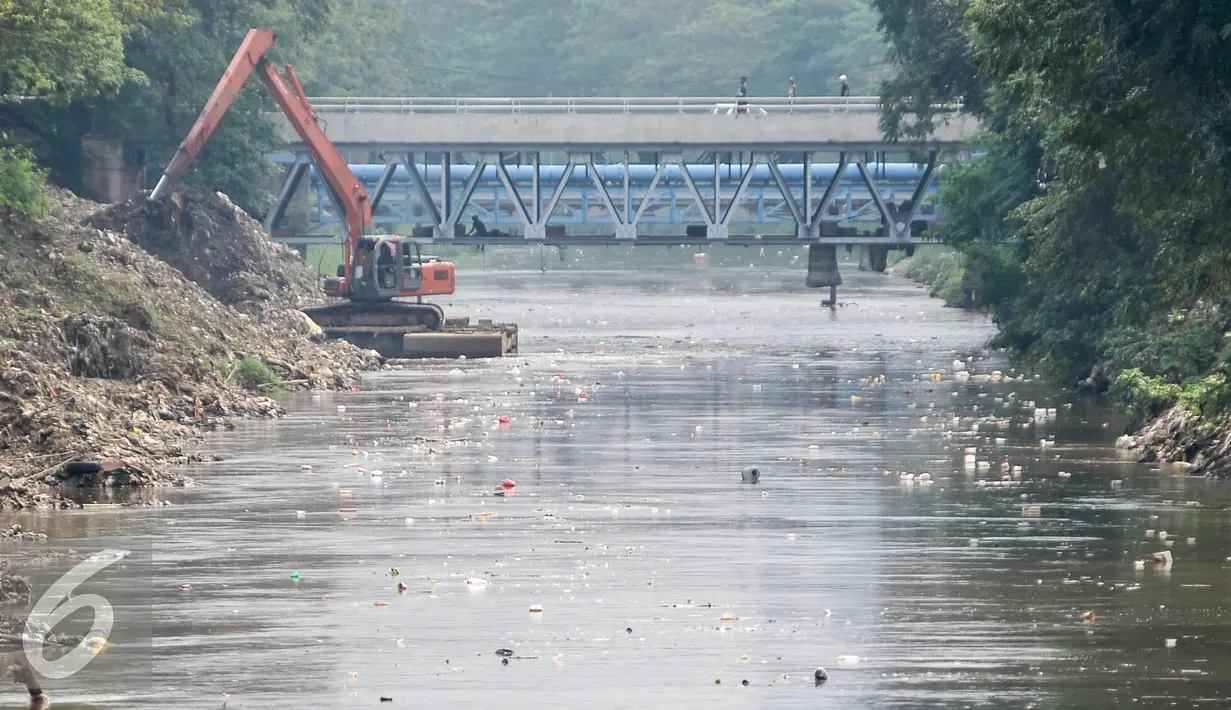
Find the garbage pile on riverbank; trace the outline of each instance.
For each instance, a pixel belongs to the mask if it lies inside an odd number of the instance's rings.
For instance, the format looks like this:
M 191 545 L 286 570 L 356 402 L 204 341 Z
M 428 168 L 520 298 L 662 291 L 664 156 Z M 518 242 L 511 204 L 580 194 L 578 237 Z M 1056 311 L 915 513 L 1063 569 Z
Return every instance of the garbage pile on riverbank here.
M 223 197 L 194 191 L 173 194 L 166 205 L 130 203 L 105 209 L 63 191 L 53 191 L 51 215 L 41 220 L 0 212 L 0 509 L 67 506 L 63 498 L 38 491 L 36 486 L 139 486 L 188 482 L 162 467 L 200 459 L 193 446 L 199 430 L 229 426 L 230 417 L 277 417 L 283 412 L 267 395 L 277 387 L 331 389 L 351 387 L 360 372 L 380 367 L 380 356 L 339 341 L 325 341 L 319 329 L 299 309 L 324 299 L 314 276 L 296 253 L 261 237 L 258 225 Z M 167 259 L 170 264 L 144 251 L 125 234 Z M 79 459 L 93 461 L 66 469 L 65 463 Z M 105 225 L 124 227 L 124 235 L 108 230 Z
M 142 196 L 129 201 L 107 207 L 89 216 L 85 222 L 90 226 L 119 233 L 152 255 L 172 266 L 224 304 L 258 318 L 271 314 L 269 309 L 299 309 L 319 303 L 323 297 L 318 280 L 295 251 L 270 240 L 260 225 L 221 193 L 185 187 L 152 204 Z

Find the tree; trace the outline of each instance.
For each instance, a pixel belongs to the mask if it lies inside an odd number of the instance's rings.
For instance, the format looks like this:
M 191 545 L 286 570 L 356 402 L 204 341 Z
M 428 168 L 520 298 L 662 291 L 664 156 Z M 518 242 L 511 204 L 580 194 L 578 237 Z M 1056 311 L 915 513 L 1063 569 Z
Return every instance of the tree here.
M 56 2 L 45 0 L 6 0 L 0 3 L 0 35 L 5 39 L 0 45 L 0 100 L 8 102 L 40 98 L 61 104 L 82 96 L 102 94 L 114 90 L 127 81 L 140 80 L 140 75 L 124 62 L 124 43 L 135 33 L 157 25 L 172 25 L 182 20 L 182 3 L 177 0 L 162 3 L 151 0 L 76 0 L 72 2 Z

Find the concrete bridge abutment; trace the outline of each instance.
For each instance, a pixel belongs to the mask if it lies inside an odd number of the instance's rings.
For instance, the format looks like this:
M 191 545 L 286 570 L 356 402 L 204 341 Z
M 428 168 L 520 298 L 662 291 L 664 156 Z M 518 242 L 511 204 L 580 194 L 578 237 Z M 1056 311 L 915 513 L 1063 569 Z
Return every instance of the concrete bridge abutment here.
M 888 246 L 877 245 L 873 244 L 858 245 L 859 263 L 858 268 L 863 271 L 870 271 L 880 273 L 884 273 L 887 268 L 887 259 L 889 250 Z

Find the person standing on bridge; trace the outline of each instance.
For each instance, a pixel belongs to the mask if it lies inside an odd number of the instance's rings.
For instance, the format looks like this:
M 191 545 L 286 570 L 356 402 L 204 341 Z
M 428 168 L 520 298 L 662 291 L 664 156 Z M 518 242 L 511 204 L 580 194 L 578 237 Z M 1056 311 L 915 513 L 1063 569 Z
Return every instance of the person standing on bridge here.
M 797 88 L 795 79 L 792 75 L 789 79 L 787 94 L 790 114 L 794 112 L 794 101 L 797 95 Z
M 839 76 L 841 104 L 846 105 L 848 101 L 850 93 L 850 89 L 847 75 L 842 74 Z
M 747 97 L 748 95 L 747 76 L 741 76 L 738 92 L 737 109 L 737 114 L 747 112 Z

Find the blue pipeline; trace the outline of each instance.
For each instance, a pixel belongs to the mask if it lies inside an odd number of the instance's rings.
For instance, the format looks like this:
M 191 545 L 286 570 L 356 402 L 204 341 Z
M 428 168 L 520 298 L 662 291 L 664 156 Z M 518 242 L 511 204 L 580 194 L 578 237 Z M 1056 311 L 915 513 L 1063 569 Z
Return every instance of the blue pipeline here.
M 911 163 L 868 164 L 869 172 L 874 180 L 916 184 L 923 176 L 924 168 Z M 381 164 L 351 164 L 350 168 L 360 180 L 366 183 L 376 183 L 386 168 Z M 620 164 L 595 165 L 599 178 L 606 184 L 623 184 L 625 167 Z M 629 180 L 631 184 L 646 185 L 652 181 L 658 166 L 643 164 L 630 165 Z M 566 165 L 540 165 L 539 179 L 548 191 L 560 180 Z M 746 165 L 719 164 L 719 178 L 728 183 L 741 180 L 747 169 Z M 693 180 L 712 184 L 715 167 L 711 164 L 698 164 L 687 167 Z M 533 179 L 533 166 L 507 165 L 509 176 L 516 183 L 527 183 Z M 839 165 L 835 163 L 812 164 L 812 181 L 831 180 Z M 803 164 L 781 164 L 780 169 L 787 184 L 802 182 Z M 419 173 L 429 185 L 439 184 L 442 166 L 418 164 Z M 451 167 L 451 181 L 467 181 L 473 172 L 474 165 L 456 164 Z M 668 166 L 658 184 L 682 184 L 683 180 L 679 166 Z M 753 171 L 752 184 L 773 183 L 773 177 L 767 165 L 758 165 Z M 592 184 L 589 169 L 585 166 L 575 166 L 569 184 Z M 479 183 L 501 183 L 495 166 L 486 166 Z M 862 182 L 857 165 L 848 165 L 843 177 L 845 181 Z M 410 178 L 404 166 L 398 165 L 392 179 L 396 183 L 407 183 Z M 277 156 L 274 161 L 287 165 L 294 158 Z M 312 177 L 318 177 L 317 169 L 312 165 Z M 937 169 L 939 177 L 943 167 Z

